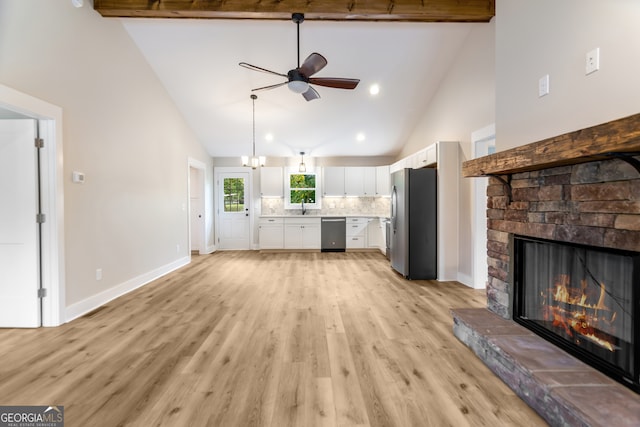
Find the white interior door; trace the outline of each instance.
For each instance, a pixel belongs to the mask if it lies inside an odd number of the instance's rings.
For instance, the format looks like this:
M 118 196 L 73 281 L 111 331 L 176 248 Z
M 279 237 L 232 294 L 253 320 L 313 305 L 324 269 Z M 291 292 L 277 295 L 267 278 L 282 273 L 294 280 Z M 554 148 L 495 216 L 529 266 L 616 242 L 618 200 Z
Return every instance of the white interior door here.
M 249 178 L 250 176 L 248 172 L 236 172 L 234 173 L 220 173 L 218 181 L 218 193 L 219 197 L 218 202 L 219 220 L 219 249 L 250 249 L 250 197 Z
M 36 122 L 32 120 L 0 120 L 0 327 L 40 327 L 40 301 L 38 297 L 39 279 L 39 230 L 36 218 L 38 207 L 37 163 L 36 150 L 34 143 Z
M 202 187 L 203 189 L 203 171 L 194 167 L 189 167 L 190 177 L 189 185 L 190 199 L 190 229 L 191 245 L 190 250 L 200 253 L 204 253 L 204 243 L 203 239 L 204 235 L 204 204 Z

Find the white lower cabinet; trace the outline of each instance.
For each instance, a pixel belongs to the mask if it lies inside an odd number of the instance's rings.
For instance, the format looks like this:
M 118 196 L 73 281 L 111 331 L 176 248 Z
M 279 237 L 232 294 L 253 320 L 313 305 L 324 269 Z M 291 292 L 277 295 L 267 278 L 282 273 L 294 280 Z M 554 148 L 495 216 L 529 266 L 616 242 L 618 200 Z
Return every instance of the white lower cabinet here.
M 347 218 L 346 231 L 346 249 L 359 249 L 367 247 L 367 234 L 368 218 L 354 217 Z
M 320 218 L 284 218 L 284 249 L 320 249 L 321 245 L 321 239 Z
M 259 222 L 259 245 L 260 249 L 284 249 L 284 222 L 282 218 L 261 218 Z
M 367 243 L 369 248 L 385 249 L 385 243 L 384 239 L 385 235 L 385 225 L 380 218 L 370 218 L 367 228 Z
M 286 217 L 282 218 L 262 217 L 259 221 L 259 246 L 261 250 L 274 249 L 294 249 L 319 250 L 321 246 L 321 221 L 319 217 Z M 385 226 L 378 218 L 362 217 L 348 217 L 346 227 L 346 249 L 355 249 L 377 248 L 384 249 L 385 245 L 384 238 Z

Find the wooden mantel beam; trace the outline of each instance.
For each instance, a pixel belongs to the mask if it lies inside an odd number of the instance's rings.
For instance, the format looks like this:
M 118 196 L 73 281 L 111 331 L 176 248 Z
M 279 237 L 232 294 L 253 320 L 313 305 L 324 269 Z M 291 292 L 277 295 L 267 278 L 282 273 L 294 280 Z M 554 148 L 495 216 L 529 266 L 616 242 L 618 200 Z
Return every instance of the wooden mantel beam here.
M 467 177 L 476 177 L 492 175 L 503 175 L 587 162 L 612 158 L 617 154 L 637 155 L 640 151 L 640 113 L 627 117 L 543 140 L 464 162 L 462 168 L 462 176 Z
M 366 0 L 362 1 L 350 0 L 310 0 L 306 1 L 294 0 L 266 1 L 256 0 L 94 0 L 94 9 L 105 17 L 158 18 L 244 19 L 283 20 L 290 20 L 293 12 L 305 13 L 305 19 L 314 20 L 359 21 L 400 21 L 423 22 L 488 22 L 495 14 L 495 0 Z

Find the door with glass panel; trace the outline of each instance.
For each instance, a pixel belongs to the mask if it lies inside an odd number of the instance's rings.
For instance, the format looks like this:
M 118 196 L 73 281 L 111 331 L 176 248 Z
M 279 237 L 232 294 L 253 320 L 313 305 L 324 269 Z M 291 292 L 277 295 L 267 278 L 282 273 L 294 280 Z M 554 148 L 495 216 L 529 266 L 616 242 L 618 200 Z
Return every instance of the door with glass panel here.
M 249 172 L 241 172 L 237 173 L 220 173 L 218 183 L 219 191 L 218 208 L 220 221 L 219 230 L 219 240 L 218 245 L 219 249 L 250 249 L 250 207 L 249 176 Z

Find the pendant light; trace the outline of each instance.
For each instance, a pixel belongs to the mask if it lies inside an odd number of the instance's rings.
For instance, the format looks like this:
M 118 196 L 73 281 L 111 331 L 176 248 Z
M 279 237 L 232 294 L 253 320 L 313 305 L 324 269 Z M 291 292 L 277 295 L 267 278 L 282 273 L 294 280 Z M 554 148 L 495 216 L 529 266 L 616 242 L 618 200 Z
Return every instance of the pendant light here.
M 253 130 L 252 151 L 252 155 L 250 158 L 247 156 L 242 156 L 241 158 L 243 166 L 251 166 L 252 169 L 255 169 L 260 166 L 261 167 L 265 165 L 265 157 L 261 156 L 257 157 L 255 153 L 255 100 L 257 99 L 257 95 L 251 93 L 251 97 L 253 105 Z
M 301 157 L 301 161 L 299 165 L 298 171 L 301 173 L 307 172 L 306 171 L 306 166 L 304 162 L 304 152 L 300 152 Z

